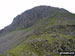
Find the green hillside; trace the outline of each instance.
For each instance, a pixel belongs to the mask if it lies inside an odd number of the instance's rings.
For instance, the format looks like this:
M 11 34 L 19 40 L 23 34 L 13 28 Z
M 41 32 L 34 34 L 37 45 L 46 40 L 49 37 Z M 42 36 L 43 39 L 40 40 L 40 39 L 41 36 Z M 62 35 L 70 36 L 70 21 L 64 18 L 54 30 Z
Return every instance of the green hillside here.
M 73 14 L 67 11 L 65 12 L 64 8 L 63 10 L 59 9 L 61 10 L 56 9 L 56 11 L 60 11 L 59 12 L 55 12 L 55 9 L 54 9 L 52 13 L 45 17 L 43 16 L 44 17 L 39 17 L 36 19 L 36 23 L 35 21 L 34 24 L 25 28 L 22 28 L 22 27 L 20 24 L 17 29 L 13 29 L 15 30 L 9 32 L 8 30 L 4 35 L 5 36 L 0 37 L 1 38 L 3 39 L 8 38 L 8 39 L 1 43 L 0 46 L 0 47 L 4 48 L 2 49 L 2 53 L 1 56 L 60 56 L 59 52 L 64 51 L 64 52 L 67 51 L 75 51 L 75 14 Z M 40 9 L 44 10 L 41 8 L 42 7 L 38 8 L 38 9 L 42 10 Z M 35 8 L 32 10 L 36 10 L 36 6 Z M 67 56 L 66 54 L 65 56 Z M 47 12 L 46 13 L 47 15 Z M 34 19 L 34 16 L 33 17 Z

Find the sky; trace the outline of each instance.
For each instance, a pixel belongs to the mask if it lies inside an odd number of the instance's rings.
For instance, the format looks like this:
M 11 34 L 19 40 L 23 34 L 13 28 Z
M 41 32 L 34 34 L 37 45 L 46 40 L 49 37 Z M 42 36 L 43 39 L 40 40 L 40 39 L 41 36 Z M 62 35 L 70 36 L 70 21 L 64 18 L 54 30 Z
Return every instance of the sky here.
M 71 12 L 71 13 L 75 13 L 75 0 L 0 0 L 0 29 L 3 29 L 5 26 L 10 25 L 14 18 L 15 17 L 19 14 L 21 14 L 23 12 L 36 6 L 42 5 L 46 5 L 56 7 L 63 8 Z

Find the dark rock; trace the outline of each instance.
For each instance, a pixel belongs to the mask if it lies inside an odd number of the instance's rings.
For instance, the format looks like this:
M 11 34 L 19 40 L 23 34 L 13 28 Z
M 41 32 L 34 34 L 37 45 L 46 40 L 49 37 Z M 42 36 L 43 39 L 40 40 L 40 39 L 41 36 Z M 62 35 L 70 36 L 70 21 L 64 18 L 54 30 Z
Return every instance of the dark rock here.
M 42 40 L 43 43 L 47 42 L 49 40 Z
M 59 37 L 59 35 L 52 35 L 54 36 L 50 36 L 53 37 Z
M 2 29 L 1 31 L 0 29 L 0 34 L 4 32 L 4 29 Z
M 66 28 L 62 25 L 58 25 L 57 28 L 59 29 L 63 29 Z
M 67 25 L 67 27 L 74 27 L 75 29 L 75 25 Z

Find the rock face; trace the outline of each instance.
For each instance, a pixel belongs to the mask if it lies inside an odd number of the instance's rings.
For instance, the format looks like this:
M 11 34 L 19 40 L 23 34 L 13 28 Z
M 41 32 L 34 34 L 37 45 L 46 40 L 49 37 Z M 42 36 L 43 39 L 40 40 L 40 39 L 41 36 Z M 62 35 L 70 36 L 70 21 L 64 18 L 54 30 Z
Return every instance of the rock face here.
M 1 31 L 0 29 L 0 35 L 4 30 L 3 28 Z
M 35 21 L 36 23 L 39 19 L 43 19 L 49 16 L 52 17 L 56 15 L 58 13 L 69 13 L 67 10 L 56 8 L 48 6 L 39 6 L 35 7 L 22 13 L 22 14 L 15 17 L 12 23 L 8 26 L 4 28 L 5 29 L 0 31 L 0 32 L 4 31 L 5 32 L 10 32 L 17 29 L 24 29 L 29 27 L 35 24 Z

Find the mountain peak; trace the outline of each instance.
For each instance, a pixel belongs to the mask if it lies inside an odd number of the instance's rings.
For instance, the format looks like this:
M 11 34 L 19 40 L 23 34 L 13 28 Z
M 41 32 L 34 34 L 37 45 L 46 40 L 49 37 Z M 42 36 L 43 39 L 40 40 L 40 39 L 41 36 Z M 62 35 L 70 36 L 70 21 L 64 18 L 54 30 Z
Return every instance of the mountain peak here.
M 20 15 L 16 16 L 13 21 L 10 25 L 4 28 L 4 32 L 8 32 L 9 31 L 10 32 L 14 30 L 22 28 L 22 29 L 27 28 L 35 24 L 35 22 L 36 22 L 40 19 L 41 19 L 51 16 L 55 16 L 55 14 L 60 13 L 69 13 L 67 10 L 59 8 L 49 6 L 43 5 L 42 6 L 38 6 L 24 12 Z M 2 30 L 2 32 L 3 32 L 3 31 Z

